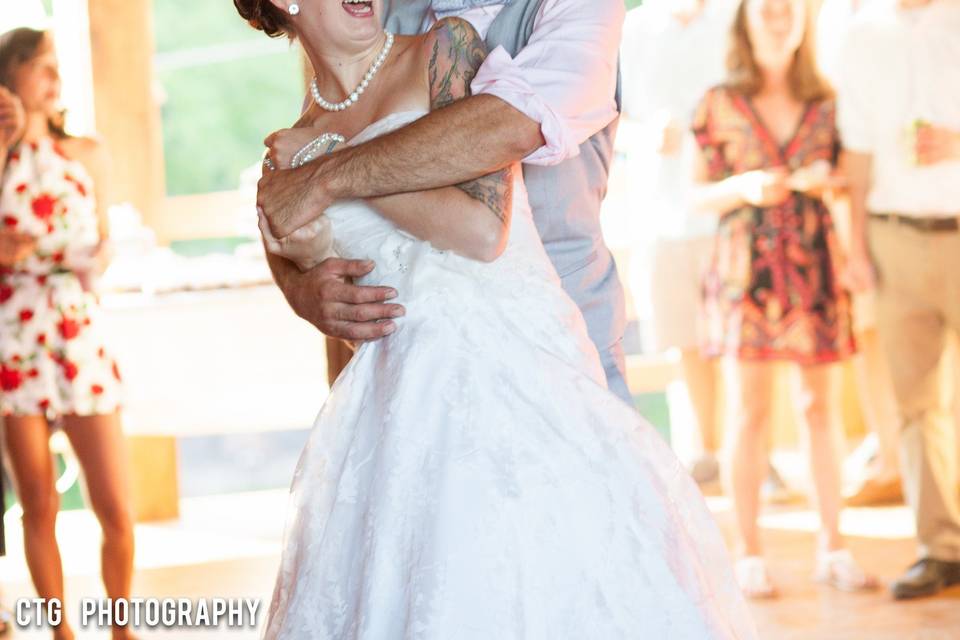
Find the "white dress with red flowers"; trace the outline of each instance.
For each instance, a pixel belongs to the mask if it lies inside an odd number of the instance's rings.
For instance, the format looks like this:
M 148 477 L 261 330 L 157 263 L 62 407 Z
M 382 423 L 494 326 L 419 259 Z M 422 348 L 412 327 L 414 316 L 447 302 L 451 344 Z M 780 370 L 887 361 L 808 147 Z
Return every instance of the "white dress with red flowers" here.
M 74 269 L 87 262 L 100 237 L 91 178 L 80 163 L 67 157 L 51 138 L 21 146 L 10 156 L 0 184 L 0 219 L 4 227 L 34 236 L 37 240 L 35 252 L 10 269 L 0 269 L 0 415 L 44 415 L 54 418 L 64 414 L 91 415 L 112 413 L 119 408 L 121 388 L 119 369 L 107 351 L 95 317 L 98 311 L 95 296 L 84 289 Z

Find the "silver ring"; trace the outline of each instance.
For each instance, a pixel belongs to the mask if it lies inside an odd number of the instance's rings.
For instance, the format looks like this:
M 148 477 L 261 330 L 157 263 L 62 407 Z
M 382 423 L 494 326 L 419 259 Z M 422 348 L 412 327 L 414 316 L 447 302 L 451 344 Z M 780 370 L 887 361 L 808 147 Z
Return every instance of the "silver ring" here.
M 275 171 L 276 167 L 272 160 L 269 156 L 265 156 L 263 160 L 263 164 L 267 169 L 271 171 Z

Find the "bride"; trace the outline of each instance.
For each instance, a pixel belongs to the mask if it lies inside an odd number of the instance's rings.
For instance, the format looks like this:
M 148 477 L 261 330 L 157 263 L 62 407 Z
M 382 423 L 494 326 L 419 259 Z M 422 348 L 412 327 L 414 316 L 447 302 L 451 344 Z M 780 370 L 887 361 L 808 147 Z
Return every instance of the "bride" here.
M 318 221 L 279 241 L 261 221 L 267 247 L 306 270 L 323 257 L 323 227 L 332 227 L 333 249 L 343 257 L 370 259 L 376 266 L 360 283 L 394 287 L 406 311 L 387 338 L 362 344 L 331 390 L 296 469 L 282 558 L 265 632 L 266 639 L 462 640 L 586 640 L 756 638 L 731 570 L 721 536 L 697 489 L 656 431 L 606 388 L 604 374 L 578 308 L 564 292 L 533 225 L 519 167 L 510 167 L 457 187 L 334 204 Z M 486 49 L 466 21 L 442 21 L 423 37 L 392 36 L 380 27 L 381 0 L 308 0 L 298 6 L 282 0 L 234 0 L 241 16 L 269 34 L 299 38 L 316 71 L 309 104 L 296 126 L 272 138 L 266 169 L 284 170 L 339 145 L 367 142 L 465 96 Z

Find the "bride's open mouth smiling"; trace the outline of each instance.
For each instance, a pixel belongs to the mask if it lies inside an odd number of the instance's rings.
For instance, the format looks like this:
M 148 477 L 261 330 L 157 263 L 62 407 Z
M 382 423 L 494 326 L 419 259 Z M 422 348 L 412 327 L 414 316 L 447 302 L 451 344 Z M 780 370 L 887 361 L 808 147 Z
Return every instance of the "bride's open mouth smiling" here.
M 354 17 L 363 18 L 373 17 L 373 11 L 372 0 L 344 0 L 341 4 L 347 13 Z

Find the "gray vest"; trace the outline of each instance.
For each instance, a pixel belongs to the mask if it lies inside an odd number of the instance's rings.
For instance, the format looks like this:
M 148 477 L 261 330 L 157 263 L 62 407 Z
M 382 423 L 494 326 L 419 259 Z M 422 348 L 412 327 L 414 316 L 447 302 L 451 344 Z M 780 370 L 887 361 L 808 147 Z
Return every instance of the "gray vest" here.
M 523 172 L 535 223 L 548 254 L 562 280 L 564 288 L 580 308 L 585 318 L 591 338 L 601 353 L 622 339 L 625 323 L 625 307 L 623 291 L 612 256 L 603 239 L 599 220 L 601 204 L 606 192 L 617 119 L 581 145 L 579 155 L 554 166 L 523 165 Z M 527 44 L 533 31 L 535 19 L 543 0 L 515 0 L 503 9 L 489 28 L 485 41 L 490 49 L 502 46 L 513 57 Z M 385 26 L 401 35 L 421 33 L 430 21 L 430 0 L 384 0 Z M 618 86 L 616 98 L 619 107 L 620 91 Z

